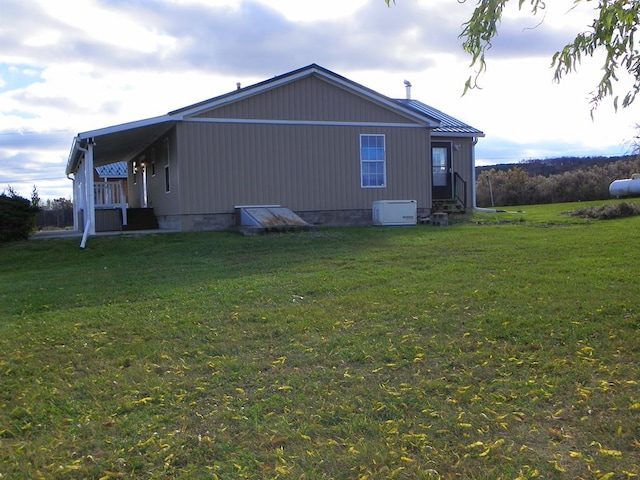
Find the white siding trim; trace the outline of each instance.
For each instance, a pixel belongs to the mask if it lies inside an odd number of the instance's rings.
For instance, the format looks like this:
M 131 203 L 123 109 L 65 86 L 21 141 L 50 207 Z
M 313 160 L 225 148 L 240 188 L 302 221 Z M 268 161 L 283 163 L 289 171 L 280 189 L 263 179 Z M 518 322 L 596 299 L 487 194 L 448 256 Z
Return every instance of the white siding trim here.
M 224 118 L 189 118 L 183 120 L 183 122 L 227 124 L 235 124 L 290 125 L 319 126 L 340 126 L 363 127 L 382 127 L 405 128 L 419 128 L 423 129 L 428 128 L 427 126 L 409 123 L 387 123 L 365 122 L 347 122 L 325 121 L 299 120 L 280 120 L 248 119 Z

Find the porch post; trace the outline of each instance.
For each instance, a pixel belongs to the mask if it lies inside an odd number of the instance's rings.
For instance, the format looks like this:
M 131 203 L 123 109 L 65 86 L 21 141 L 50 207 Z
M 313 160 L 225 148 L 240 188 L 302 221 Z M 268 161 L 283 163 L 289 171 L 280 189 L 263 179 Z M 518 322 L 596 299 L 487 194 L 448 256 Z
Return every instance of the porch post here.
M 94 186 L 94 174 L 93 176 L 94 167 L 93 148 L 94 150 L 93 139 L 89 139 L 87 150 L 84 155 L 85 196 L 85 231 L 88 226 L 88 235 L 95 235 L 95 209 Z

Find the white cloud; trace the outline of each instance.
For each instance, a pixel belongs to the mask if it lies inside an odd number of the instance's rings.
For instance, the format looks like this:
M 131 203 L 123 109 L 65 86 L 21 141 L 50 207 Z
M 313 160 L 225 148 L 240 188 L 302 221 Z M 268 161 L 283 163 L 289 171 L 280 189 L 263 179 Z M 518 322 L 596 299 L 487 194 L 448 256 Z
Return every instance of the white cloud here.
M 299 21 L 314 22 L 322 20 L 332 20 L 340 18 L 350 17 L 366 4 L 368 0 L 350 0 L 346 2 L 343 0 L 325 0 L 321 2 L 314 2 L 295 0 L 259 0 L 260 3 L 275 9 L 282 13 L 289 21 L 295 22 Z

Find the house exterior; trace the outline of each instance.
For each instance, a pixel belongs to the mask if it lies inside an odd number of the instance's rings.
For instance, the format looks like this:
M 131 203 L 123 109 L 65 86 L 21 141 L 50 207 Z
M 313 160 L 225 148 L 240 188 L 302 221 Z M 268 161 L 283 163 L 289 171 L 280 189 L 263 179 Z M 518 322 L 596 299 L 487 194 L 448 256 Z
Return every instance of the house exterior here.
M 311 224 L 332 225 L 371 225 L 373 201 L 411 199 L 416 201 L 419 216 L 453 205 L 461 211 L 474 207 L 474 147 L 482 132 L 410 97 L 403 99 L 392 99 L 317 65 L 313 64 L 244 88 L 157 117 L 82 133 L 75 137 L 65 173 L 73 175 L 76 227 L 89 235 L 95 233 L 96 211 L 109 208 L 95 194 L 93 168 L 126 161 L 128 174 L 127 207 L 153 209 L 160 228 L 184 231 L 229 229 L 235 222 L 235 207 L 241 205 L 285 205 Z

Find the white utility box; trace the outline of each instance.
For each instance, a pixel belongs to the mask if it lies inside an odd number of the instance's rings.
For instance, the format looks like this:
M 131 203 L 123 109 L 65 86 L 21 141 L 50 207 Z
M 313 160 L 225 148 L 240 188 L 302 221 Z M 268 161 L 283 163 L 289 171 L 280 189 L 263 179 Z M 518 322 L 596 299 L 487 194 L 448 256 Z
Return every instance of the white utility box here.
M 373 202 L 373 207 L 372 212 L 374 225 L 417 225 L 417 200 L 385 200 L 383 201 L 377 201 Z

